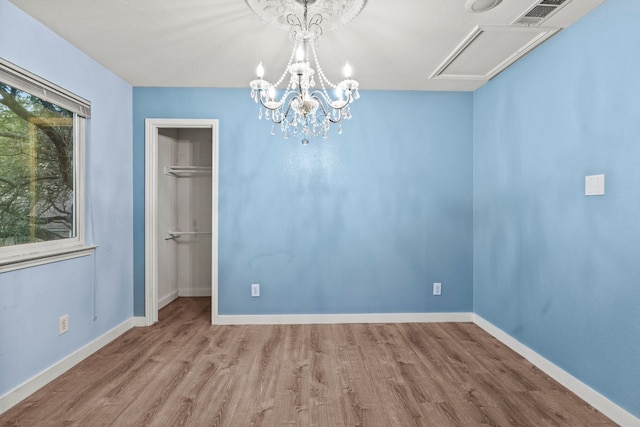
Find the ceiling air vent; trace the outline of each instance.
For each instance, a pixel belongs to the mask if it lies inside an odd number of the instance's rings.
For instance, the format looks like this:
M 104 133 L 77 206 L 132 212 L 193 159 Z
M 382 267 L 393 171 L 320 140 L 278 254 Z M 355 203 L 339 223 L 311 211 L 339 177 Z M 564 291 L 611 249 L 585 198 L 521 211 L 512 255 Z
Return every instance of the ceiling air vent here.
M 539 25 L 553 14 L 563 7 L 563 6 L 572 0 L 543 0 L 536 4 L 527 12 L 517 20 L 514 24 L 519 25 L 534 26 Z
M 434 79 L 463 80 L 487 81 L 557 32 L 559 28 L 550 28 L 538 26 L 478 26 L 470 33 L 429 78 Z

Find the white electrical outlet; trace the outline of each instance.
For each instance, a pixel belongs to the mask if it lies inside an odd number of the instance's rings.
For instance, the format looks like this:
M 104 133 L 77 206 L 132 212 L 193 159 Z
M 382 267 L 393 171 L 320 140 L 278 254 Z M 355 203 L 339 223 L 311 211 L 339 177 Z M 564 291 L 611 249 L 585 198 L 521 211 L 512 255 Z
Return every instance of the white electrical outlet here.
M 441 287 L 442 287 L 441 283 L 436 282 L 434 283 L 433 284 L 433 295 L 441 295 Z
M 251 297 L 259 297 L 260 295 L 260 284 L 251 284 Z
M 61 335 L 69 331 L 69 319 L 68 314 L 66 314 L 58 318 L 59 335 Z

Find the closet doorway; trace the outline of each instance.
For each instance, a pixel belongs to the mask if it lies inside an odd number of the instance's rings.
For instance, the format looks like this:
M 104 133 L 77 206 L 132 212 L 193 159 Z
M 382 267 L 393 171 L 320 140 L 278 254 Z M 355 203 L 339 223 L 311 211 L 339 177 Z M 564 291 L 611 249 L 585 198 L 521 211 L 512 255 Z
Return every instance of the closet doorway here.
M 218 121 L 205 119 L 145 119 L 145 321 L 148 326 L 158 321 L 158 310 L 179 297 L 211 296 L 212 324 L 216 323 L 218 307 L 217 298 L 217 229 L 218 128 Z

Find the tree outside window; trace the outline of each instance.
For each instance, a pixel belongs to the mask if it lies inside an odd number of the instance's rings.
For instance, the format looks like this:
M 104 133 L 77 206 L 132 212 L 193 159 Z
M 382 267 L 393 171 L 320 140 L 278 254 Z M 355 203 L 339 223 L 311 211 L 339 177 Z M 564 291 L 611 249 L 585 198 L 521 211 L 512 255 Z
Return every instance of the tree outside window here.
M 0 82 L 0 247 L 72 238 L 76 236 L 75 216 L 74 141 L 74 114 L 64 108 L 4 83 Z

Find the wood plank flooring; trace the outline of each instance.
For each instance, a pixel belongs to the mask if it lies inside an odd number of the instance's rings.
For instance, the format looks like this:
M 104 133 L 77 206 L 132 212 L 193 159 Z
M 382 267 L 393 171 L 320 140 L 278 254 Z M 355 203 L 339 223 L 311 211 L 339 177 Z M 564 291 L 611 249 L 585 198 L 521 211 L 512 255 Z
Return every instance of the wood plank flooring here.
M 614 423 L 475 325 L 463 323 L 429 324 L 371 324 L 260 326 L 210 326 L 210 298 L 180 298 L 159 312 L 160 321 L 152 327 L 132 329 L 27 399 L 0 416 L 1 426 L 386 426 L 608 426 Z

